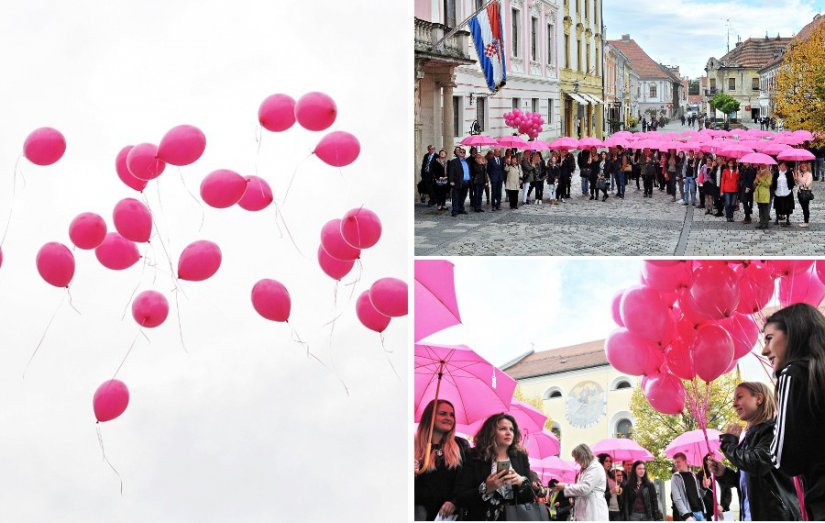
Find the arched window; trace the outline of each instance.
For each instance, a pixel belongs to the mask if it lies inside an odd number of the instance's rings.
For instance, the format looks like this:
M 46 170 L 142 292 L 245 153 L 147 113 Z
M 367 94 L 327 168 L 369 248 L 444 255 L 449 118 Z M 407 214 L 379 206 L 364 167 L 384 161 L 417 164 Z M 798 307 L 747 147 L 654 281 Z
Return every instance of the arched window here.
M 562 398 L 562 392 L 560 388 L 555 386 L 549 388 L 545 391 L 543 395 L 543 399 L 546 400 L 557 398 Z
M 624 438 L 628 439 L 632 437 L 633 431 L 633 425 L 631 421 L 626 418 L 622 418 L 616 423 L 615 430 L 615 434 L 617 438 Z
M 553 422 L 552 426 L 551 431 L 556 437 L 560 442 L 561 440 L 561 428 L 558 422 Z
M 610 389 L 611 390 L 632 389 L 632 384 L 631 379 L 625 376 L 619 376 L 613 380 L 611 384 Z
M 616 386 L 616 390 L 630 388 L 632 387 L 628 381 L 620 381 Z

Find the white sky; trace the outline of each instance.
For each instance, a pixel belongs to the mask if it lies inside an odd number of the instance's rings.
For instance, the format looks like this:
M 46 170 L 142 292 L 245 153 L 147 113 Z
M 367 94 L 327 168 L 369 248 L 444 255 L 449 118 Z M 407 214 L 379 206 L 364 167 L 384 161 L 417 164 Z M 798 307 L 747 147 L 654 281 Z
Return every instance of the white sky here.
M 362 327 L 354 314 L 355 297 L 379 277 L 406 278 L 410 264 L 407 231 L 408 185 L 389 181 L 405 169 L 409 138 L 410 6 L 397 2 L 293 2 L 215 1 L 36 1 L 4 3 L 0 16 L 0 115 L 0 225 L 14 204 L 0 275 L 0 512 L 6 521 L 187 521 L 358 520 L 373 512 L 391 521 L 405 518 L 406 475 L 389 473 L 407 465 L 407 318 L 394 319 L 385 333 L 388 355 L 383 353 L 378 335 Z M 75 250 L 77 269 L 70 293 L 80 316 L 64 302 L 24 381 L 21 375 L 50 317 L 66 293 L 41 281 L 35 267 L 35 253 L 45 241 L 68 241 L 68 223 L 80 212 L 98 212 L 111 224 L 111 211 L 118 199 L 137 196 L 117 179 L 114 156 L 124 145 L 158 141 L 169 128 L 182 123 L 197 125 L 207 136 L 207 149 L 198 163 L 179 169 L 171 166 L 146 190 L 174 264 L 184 245 L 201 238 L 220 244 L 224 263 L 212 280 L 184 284 L 181 312 L 187 354 L 180 342 L 168 265 L 159 241 L 140 249 L 158 265 L 115 272 L 101 267 L 91 252 Z M 332 95 L 340 112 L 333 128 L 354 133 L 363 145 L 360 159 L 339 171 L 308 155 L 322 135 L 295 127 L 281 134 L 266 133 L 257 155 L 257 109 L 263 98 L 278 91 L 297 97 L 314 89 Z M 334 283 L 319 270 L 315 257 L 321 225 L 363 204 L 383 218 L 384 237 L 362 255 L 363 273 L 351 301 L 348 287 L 341 286 L 334 306 Z M 107 456 L 124 480 L 123 497 L 117 477 L 102 460 L 92 411 L 92 395 L 100 383 L 110 378 L 139 330 L 130 315 L 120 318 L 135 287 L 162 290 L 173 304 L 168 321 L 140 340 L 118 376 L 131 388 L 131 403 L 122 417 L 101 425 Z M 280 199 L 294 170 L 298 173 L 283 211 L 304 257 L 277 231 L 274 209 L 252 214 L 237 208 L 216 210 L 192 200 L 203 176 L 220 167 L 265 177 Z M 337 380 L 292 342 L 289 327 L 259 318 L 249 302 L 252 284 L 265 277 L 281 280 L 293 294 L 292 324 L 322 360 L 333 361 L 352 394 L 348 398 Z M 66 155 L 55 165 L 40 168 L 21 159 L 19 169 L 26 181 L 12 200 L 13 169 L 28 132 L 45 125 L 59 129 L 68 140 Z M 324 323 L 340 313 L 331 348 Z M 393 375 L 388 358 L 402 377 Z

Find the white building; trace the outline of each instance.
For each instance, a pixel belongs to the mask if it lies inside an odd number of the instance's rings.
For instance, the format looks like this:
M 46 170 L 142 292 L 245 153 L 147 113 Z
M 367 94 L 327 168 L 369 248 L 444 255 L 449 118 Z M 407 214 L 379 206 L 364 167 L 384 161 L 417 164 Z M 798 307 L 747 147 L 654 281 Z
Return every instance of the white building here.
M 653 60 L 629 35 L 625 34 L 620 40 L 612 40 L 608 42 L 621 50 L 638 74 L 640 83 L 638 91 L 638 111 L 644 116 L 646 112 L 648 120 L 653 113 L 670 117 L 674 116 L 679 111 L 678 96 L 681 83 L 681 79 L 665 67 Z

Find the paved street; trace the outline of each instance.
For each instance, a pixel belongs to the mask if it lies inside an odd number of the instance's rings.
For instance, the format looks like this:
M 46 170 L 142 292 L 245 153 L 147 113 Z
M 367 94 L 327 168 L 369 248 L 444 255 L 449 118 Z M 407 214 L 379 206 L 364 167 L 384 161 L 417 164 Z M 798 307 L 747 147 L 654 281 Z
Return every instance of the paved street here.
M 527 205 L 511 211 L 503 201 L 502 210 L 492 212 L 484 202 L 484 213 L 474 213 L 467 202 L 468 214 L 451 217 L 449 210 L 440 212 L 417 202 L 415 208 L 415 255 L 551 255 L 564 256 L 589 255 L 654 256 L 766 256 L 789 255 L 813 256 L 822 255 L 825 249 L 825 182 L 815 182 L 815 199 L 811 204 L 811 226 L 806 229 L 797 227 L 803 217 L 798 202 L 791 218 L 792 226 L 788 228 L 771 225 L 768 231 L 756 230 L 756 223 L 745 225 L 741 223 L 745 215 L 741 209 L 734 214 L 735 222 L 730 224 L 723 218 L 705 214 L 704 210 L 672 202 L 669 196 L 655 188 L 653 198 L 646 199 L 631 180 L 627 187 L 625 200 L 611 195 L 606 202 L 592 201 L 581 195 L 579 176 L 575 174 L 573 180 L 570 200 L 560 205 Z M 758 213 L 754 204 L 753 222 L 758 221 Z M 684 129 L 678 124 L 664 130 Z

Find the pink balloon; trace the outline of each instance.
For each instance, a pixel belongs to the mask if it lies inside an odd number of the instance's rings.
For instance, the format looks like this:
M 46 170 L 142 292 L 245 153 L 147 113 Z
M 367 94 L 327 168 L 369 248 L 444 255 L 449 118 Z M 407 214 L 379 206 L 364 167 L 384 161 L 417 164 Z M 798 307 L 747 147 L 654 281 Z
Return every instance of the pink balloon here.
M 112 379 L 105 382 L 99 386 L 93 397 L 93 406 L 96 419 L 100 422 L 105 422 L 116 418 L 122 414 L 128 406 L 129 400 L 129 393 L 128 389 L 124 383 L 116 379 Z
M 647 399 L 651 406 L 656 410 L 664 414 L 680 414 L 684 409 L 685 400 L 686 396 L 684 386 L 680 380 L 672 375 L 660 373 L 649 377 L 645 385 L 644 392 Z
M 759 336 L 760 329 L 752 317 L 742 314 L 737 314 L 720 321 L 718 325 L 726 330 L 731 337 L 734 345 L 734 354 L 733 359 L 737 360 L 750 352 L 755 346 Z
M 340 167 L 348 165 L 354 162 L 360 154 L 360 144 L 357 138 L 353 135 L 344 131 L 334 131 L 324 136 L 315 147 L 314 153 L 321 160 L 329 165 L 336 167 Z
M 144 190 L 148 183 L 148 181 L 137 178 L 130 172 L 127 166 L 127 157 L 133 146 L 129 145 L 123 148 L 117 155 L 115 165 L 118 176 L 126 185 L 135 190 L 140 192 Z
M 788 276 L 809 270 L 814 265 L 814 260 L 767 260 L 766 264 L 774 275 L 774 277 Z
M 266 98 L 259 107 L 258 115 L 259 121 L 264 128 L 273 132 L 279 132 L 289 129 L 295 122 L 295 100 L 291 97 L 285 94 L 275 94 Z
M 72 253 L 64 244 L 57 242 L 49 242 L 42 246 L 37 255 L 36 260 L 37 269 L 43 279 L 48 283 L 57 287 L 68 287 L 73 277 L 75 269 L 75 261 Z
M 156 145 L 148 143 L 143 143 L 134 146 L 128 153 L 126 159 L 126 164 L 129 171 L 133 176 L 142 180 L 151 180 L 157 178 L 165 170 L 165 162 L 158 158 L 158 149 Z
M 360 250 L 351 246 L 344 238 L 341 233 L 341 219 L 334 219 L 329 221 L 322 227 L 321 234 L 321 244 L 327 254 L 339 260 L 346 261 L 354 260 L 360 257 Z
M 66 142 L 64 137 L 58 130 L 48 127 L 43 127 L 35 130 L 30 133 L 25 140 L 23 149 L 25 157 L 34 164 L 43 166 L 52 164 L 58 161 L 64 153 L 66 148 Z
M 821 282 L 825 283 L 825 260 L 817 260 L 815 264 L 815 271 Z
M 408 311 L 408 291 L 406 282 L 397 278 L 385 277 L 374 282 L 369 291 L 369 296 L 371 303 L 376 310 L 380 313 L 390 317 L 398 317 L 407 315 Z
M 167 299 L 161 293 L 152 290 L 148 290 L 139 294 L 132 303 L 132 313 L 133 317 L 138 324 L 143 327 L 152 328 L 159 326 L 166 320 L 169 312 L 169 307 Z
M 332 98 L 323 93 L 317 92 L 310 92 L 301 97 L 296 103 L 294 113 L 299 124 L 306 129 L 313 131 L 318 131 L 326 129 L 335 121 L 337 113 L 337 108 L 335 103 Z
M 151 235 L 152 227 L 152 218 L 149 209 L 141 202 L 132 198 L 125 198 L 118 202 L 114 208 L 113 219 L 116 230 L 125 238 L 132 241 L 140 243 L 148 242 Z
M 169 164 L 180 166 L 188 165 L 193 163 L 200 158 L 204 151 L 206 146 L 206 138 L 203 132 L 196 127 L 189 125 L 181 125 L 173 128 L 166 133 L 158 146 L 157 155 L 161 160 Z
M 251 297 L 254 308 L 261 316 L 272 321 L 281 322 L 285 322 L 289 319 L 291 307 L 291 299 L 288 291 L 285 286 L 276 280 L 268 279 L 262 279 L 255 284 L 252 290 Z
M 610 364 L 620 372 L 636 376 L 644 374 L 648 368 L 653 367 L 650 363 L 652 352 L 660 352 L 655 343 L 640 336 L 624 328 L 620 328 L 610 333 L 605 342 L 605 354 Z
M 690 287 L 693 280 L 692 264 L 688 261 L 681 262 L 671 265 L 663 266 L 646 259 L 643 265 L 642 272 L 643 281 L 649 286 L 661 292 L 679 292 Z
M 741 265 L 734 270 L 740 275 L 739 282 L 739 303 L 737 306 L 737 311 L 744 314 L 754 314 L 764 309 L 774 294 L 774 280 L 769 269 L 763 266 L 755 264 Z
M 95 254 L 100 263 L 107 268 L 114 270 L 121 270 L 126 269 L 132 266 L 141 258 L 135 243 L 125 238 L 116 232 L 108 232 L 103 241 L 95 250 Z
M 202 281 L 207 279 L 214 275 L 220 267 L 222 259 L 222 254 L 220 249 L 217 244 L 207 240 L 199 240 L 188 245 L 182 252 L 179 259 L 178 268 L 178 278 L 189 281 Z
M 371 210 L 362 207 L 348 211 L 342 219 L 340 227 L 342 236 L 347 243 L 353 247 L 360 249 L 364 249 L 372 247 L 379 241 L 382 230 L 381 222 L 378 216 Z
M 367 328 L 379 333 L 383 332 L 390 323 L 391 318 L 378 312 L 372 304 L 369 297 L 369 291 L 367 290 L 361 293 L 358 298 L 356 304 L 356 314 L 361 323 Z
M 621 318 L 620 311 L 620 304 L 622 296 L 624 291 L 620 291 L 615 294 L 612 302 L 611 309 L 612 316 L 615 323 L 624 328 L 624 324 Z
M 2 266 L 3 257 L 2 250 L 0 247 L 0 266 Z
M 350 272 L 354 264 L 354 260 L 344 261 L 346 260 L 339 260 L 326 253 L 322 246 L 319 246 L 317 254 L 318 263 L 324 273 L 333 279 L 339 281 Z
M 825 286 L 815 274 L 810 270 L 804 272 L 800 272 L 781 277 L 779 283 L 779 301 L 782 308 L 795 303 L 807 303 L 816 307 L 820 305 L 825 297 Z
M 703 311 L 715 318 L 729 317 L 735 312 L 739 299 L 738 279 L 736 273 L 726 265 L 704 266 L 694 271 L 694 281 L 690 288 L 690 294 L 695 304 L 702 306 Z
M 693 354 L 690 344 L 681 338 L 677 338 L 671 342 L 670 346 L 665 350 L 665 359 L 672 374 L 682 379 L 692 379 L 696 374 L 693 358 Z
M 204 202 L 213 207 L 218 208 L 227 208 L 239 202 L 247 188 L 247 180 L 239 174 L 233 171 L 224 169 L 214 171 L 205 177 L 202 182 L 200 188 L 200 193 Z
M 641 286 L 634 286 L 625 291 L 620 303 L 620 316 L 627 329 L 646 339 L 659 343 L 663 342 L 668 335 L 672 336 L 674 328 L 673 319 L 666 304 L 663 303 L 659 294 L 656 290 Z
M 722 375 L 730 364 L 734 356 L 734 346 L 732 338 L 724 328 L 713 324 L 700 327 L 697 332 L 692 348 L 696 372 L 699 377 L 706 382 L 710 382 Z
M 258 211 L 262 210 L 270 205 L 274 198 L 271 188 L 265 180 L 256 176 L 246 176 L 246 185 L 242 198 L 238 201 L 238 205 L 242 208 L 249 211 Z
M 69 235 L 71 240 L 74 245 L 81 249 L 93 249 L 100 245 L 106 236 L 107 228 L 105 221 L 100 215 L 90 212 L 79 214 L 74 218 L 70 224 L 69 229 Z

